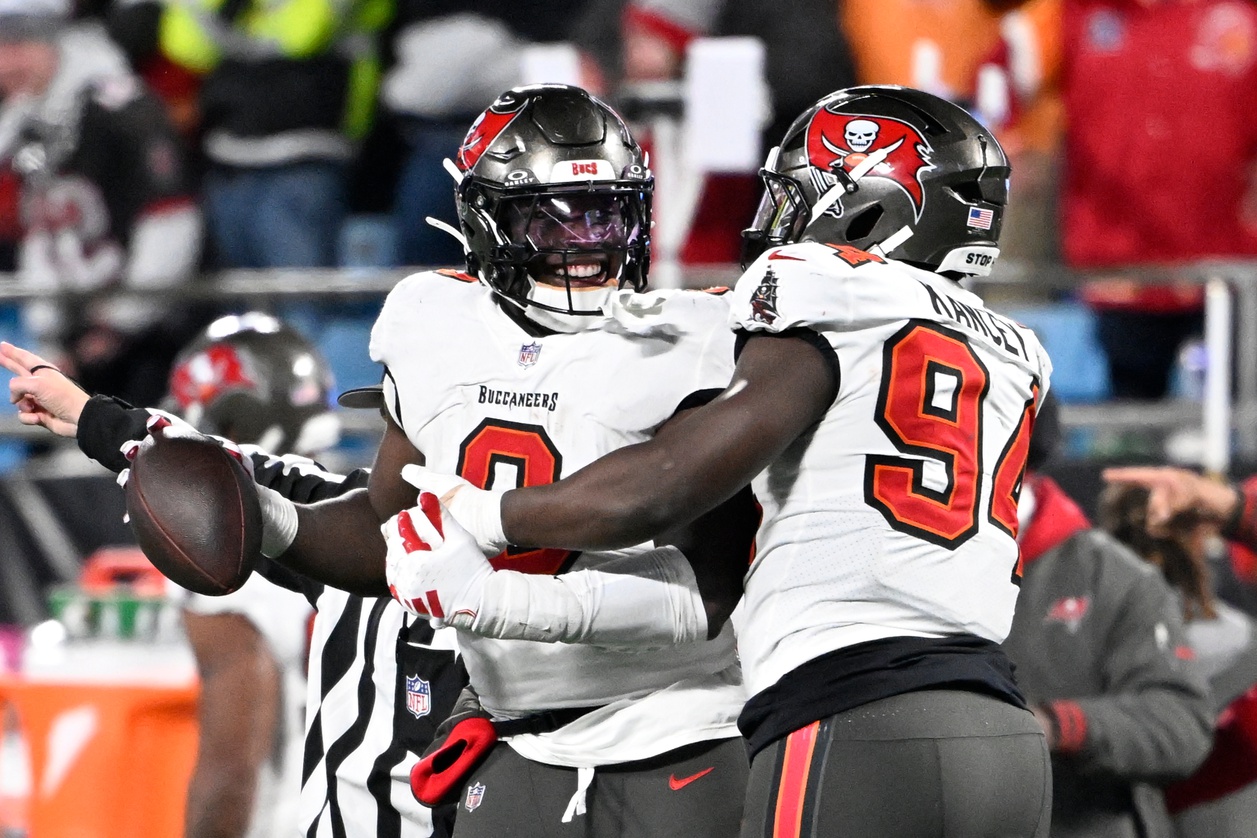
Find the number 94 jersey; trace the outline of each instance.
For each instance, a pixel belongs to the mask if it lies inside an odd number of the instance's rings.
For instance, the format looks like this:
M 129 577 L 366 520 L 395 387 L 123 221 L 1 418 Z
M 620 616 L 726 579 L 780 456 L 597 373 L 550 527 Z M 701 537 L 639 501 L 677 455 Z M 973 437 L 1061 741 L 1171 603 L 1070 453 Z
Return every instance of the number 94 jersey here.
M 389 410 L 432 469 L 460 475 L 482 488 L 509 488 L 550 483 L 621 447 L 649 439 L 691 395 L 704 390 L 722 391 L 733 374 L 733 335 L 728 327 L 727 296 L 696 292 L 619 293 L 613 298 L 610 315 L 583 332 L 534 337 L 505 315 L 487 288 L 462 273 L 420 273 L 403 280 L 390 294 L 372 332 L 371 356 L 386 366 L 385 394 Z M 498 640 L 460 634 L 460 644 L 471 678 L 487 708 L 502 716 L 516 716 L 544 709 L 600 705 L 737 668 L 731 635 L 714 641 L 647 650 Z M 624 554 L 511 548 L 491 561 L 499 568 L 546 574 L 592 566 Z M 738 683 L 725 707 L 720 696 L 709 695 L 703 713 L 717 712 L 730 735 L 744 696 Z M 669 713 L 653 724 L 702 731 L 709 720 L 694 720 L 683 710 Z
M 755 694 L 801 664 L 835 649 L 880 638 L 970 633 L 999 643 L 1009 630 L 1018 588 L 1017 503 L 1036 406 L 1047 390 L 1051 364 L 1033 332 L 987 309 L 980 299 L 944 277 L 852 248 L 807 242 L 765 252 L 739 280 L 731 302 L 734 328 L 753 334 L 815 331 L 834 353 L 840 378 L 836 399 L 813 432 L 800 438 L 753 483 L 765 514 L 746 587 L 746 620 L 759 628 L 741 635 L 739 645 L 750 692 Z

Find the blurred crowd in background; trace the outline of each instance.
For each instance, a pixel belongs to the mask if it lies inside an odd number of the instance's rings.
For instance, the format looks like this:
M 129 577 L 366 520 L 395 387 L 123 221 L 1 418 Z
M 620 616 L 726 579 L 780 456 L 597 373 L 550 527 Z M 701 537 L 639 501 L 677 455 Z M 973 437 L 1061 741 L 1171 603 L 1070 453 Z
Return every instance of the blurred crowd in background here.
M 445 159 L 455 157 L 472 121 L 500 92 L 519 84 L 549 80 L 581 84 L 623 111 L 646 148 L 661 146 L 659 114 L 672 117 L 691 48 L 700 38 L 759 38 L 768 95 L 759 160 L 796 114 L 832 90 L 865 82 L 919 87 L 961 104 L 994 129 L 1012 160 L 1011 203 L 1001 239 L 1003 271 L 1017 280 L 982 289 L 996 308 L 1051 302 L 1061 317 L 1031 321 L 1054 359 L 1052 391 L 1062 403 L 1183 396 L 1202 327 L 1206 265 L 1257 260 L 1257 2 L 1235 0 L 0 0 L 0 336 L 39 351 L 93 390 L 149 406 L 171 391 L 183 410 L 189 405 L 169 371 L 181 349 L 218 316 L 246 309 L 171 292 L 225 271 L 462 265 L 461 245 L 426 218 L 458 226 Z M 1206 521 L 1188 515 L 1153 542 L 1144 537 L 1148 497 L 1111 492 L 1100 504 L 1097 477 L 1076 504 L 1052 482 L 1048 453 L 1033 468 L 1022 503 L 1026 584 L 1011 647 L 1024 649 L 1020 675 L 1054 729 L 1060 823 L 1097 836 L 1068 813 L 1137 809 L 1143 824 L 1166 823 L 1160 785 L 1192 776 L 1169 792 L 1170 811 L 1196 811 L 1242 788 L 1246 799 L 1195 832 L 1180 818 L 1179 835 L 1249 834 L 1257 800 L 1257 642 L 1257 523 L 1257 484 L 1248 484 L 1237 513 Z M 127 537 L 112 481 L 91 496 L 78 484 L 47 495 L 44 515 L 20 468 L 0 506 L 0 523 L 23 518 L 26 536 L 0 531 L 0 554 L 75 555 L 61 567 L 33 572 L 29 589 L 76 574 L 78 554 Z M 750 170 L 705 174 L 677 253 L 680 284 L 696 284 L 717 265 L 732 277 L 761 186 Z M 371 303 L 287 304 L 280 312 L 330 360 L 341 388 L 379 382 L 366 353 L 366 332 L 378 307 Z M 24 610 L 8 577 L 10 598 L 0 622 L 33 624 L 44 613 Z M 1193 654 L 1207 659 L 1212 698 L 1178 666 Z M 331 375 L 319 362 L 311 389 L 320 408 L 329 401 Z M 655 205 L 660 225 L 677 209 L 662 177 Z M 64 518 L 68 535 L 50 540 L 37 530 L 54 517 Z M 750 91 L 723 104 L 730 112 L 761 107 Z M 1063 566 L 1088 584 L 1083 595 L 1061 582 Z M 1138 267 L 1158 266 L 1159 284 L 1139 280 Z M 1156 639 L 1141 646 L 1115 643 L 1118 634 Z M 1221 833 L 1216 824 L 1234 814 L 1237 832 Z M 1172 642 L 1184 621 L 1192 648 Z M 1153 575 L 1134 554 L 1163 570 Z
M 684 78 L 686 49 L 697 37 L 750 35 L 763 39 L 770 107 L 763 120 L 765 150 L 796 113 L 828 91 L 858 83 L 901 83 L 940 94 L 966 106 L 996 129 L 1013 160 L 1012 208 L 1003 236 L 1005 258 L 1032 267 L 1063 264 L 1088 274 L 1124 266 L 1242 259 L 1257 254 L 1257 124 L 1248 117 L 1257 98 L 1257 7 L 1246 0 L 806 0 L 766 3 L 753 0 L 459 0 L 0 0 L 0 272 L 11 272 L 0 287 L 91 290 L 122 286 L 157 292 L 221 269 L 459 264 L 462 252 L 454 238 L 424 222 L 428 215 L 455 224 L 450 181 L 440 162 L 455 154 L 470 122 L 503 88 L 547 78 L 582 84 L 635 117 L 653 84 Z M 160 397 L 173 353 L 217 312 L 172 303 L 155 294 L 66 307 L 46 300 L 25 303 L 20 322 L 35 345 L 68 365 L 88 387 L 148 403 Z M 1181 347 L 1202 329 L 1199 284 L 1141 285 L 1120 279 L 1051 292 L 1087 304 L 1097 346 L 1095 383 L 1076 385 L 1079 398 L 1162 398 L 1170 390 Z M 760 185 L 749 172 L 708 176 L 679 255 L 683 265 L 737 263 L 739 231 L 752 214 Z M 728 101 L 728 109 L 751 108 L 750 97 Z

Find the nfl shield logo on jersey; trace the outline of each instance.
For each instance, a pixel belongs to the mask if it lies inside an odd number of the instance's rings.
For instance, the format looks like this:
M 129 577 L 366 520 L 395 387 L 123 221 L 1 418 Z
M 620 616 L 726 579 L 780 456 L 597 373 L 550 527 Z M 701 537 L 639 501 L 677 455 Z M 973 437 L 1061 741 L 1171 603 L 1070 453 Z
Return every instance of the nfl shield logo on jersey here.
M 471 786 L 468 789 L 465 801 L 465 807 L 467 811 L 474 811 L 482 802 L 486 786 L 481 783 L 476 783 Z
M 537 362 L 542 347 L 538 342 L 531 343 L 522 345 L 519 352 L 518 361 L 519 366 L 527 368 L 533 365 Z
M 426 680 L 416 677 L 406 676 L 406 696 L 407 708 L 411 714 L 417 718 L 421 718 L 429 714 L 431 708 L 430 704 L 431 694 L 430 683 Z

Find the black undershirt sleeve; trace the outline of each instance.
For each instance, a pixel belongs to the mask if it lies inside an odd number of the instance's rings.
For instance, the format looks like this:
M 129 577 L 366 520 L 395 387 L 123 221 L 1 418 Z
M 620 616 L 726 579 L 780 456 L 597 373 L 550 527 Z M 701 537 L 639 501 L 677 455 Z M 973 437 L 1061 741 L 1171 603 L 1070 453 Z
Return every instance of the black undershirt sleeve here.
M 141 441 L 148 435 L 147 423 L 152 414 L 143 408 L 135 408 L 123 401 L 109 396 L 96 395 L 87 402 L 80 415 L 76 440 L 81 451 L 90 458 L 117 474 L 131 465 L 122 454 L 121 447 L 129 441 Z

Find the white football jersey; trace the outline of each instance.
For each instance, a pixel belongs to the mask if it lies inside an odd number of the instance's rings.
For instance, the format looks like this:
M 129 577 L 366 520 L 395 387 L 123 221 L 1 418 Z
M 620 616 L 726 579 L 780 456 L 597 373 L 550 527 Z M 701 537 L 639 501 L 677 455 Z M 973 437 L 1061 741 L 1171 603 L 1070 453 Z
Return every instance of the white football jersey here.
M 724 389 L 731 377 L 734 353 L 726 297 L 700 292 L 616 293 L 607 318 L 596 327 L 576 333 L 532 337 L 503 312 L 488 289 L 467 275 L 446 271 L 416 274 L 402 281 L 390 294 L 371 334 L 371 357 L 386 366 L 385 400 L 395 419 L 434 470 L 458 474 L 484 489 L 549 484 L 622 447 L 649 439 L 692 393 Z M 736 735 L 735 721 L 745 696 L 738 676 L 731 628 L 715 640 L 649 649 L 488 639 L 464 633 L 458 640 L 471 679 L 487 709 L 499 717 L 519 717 L 544 709 L 611 705 L 568 726 L 568 742 L 561 733 L 511 741 L 524 755 L 561 764 L 600 764 L 645 758 L 693 741 Z M 496 567 L 548 574 L 594 566 L 622 554 L 512 549 L 493 560 Z M 660 704 L 651 724 L 642 725 L 640 716 L 656 699 Z M 711 686 L 703 701 L 691 701 L 686 689 Z M 670 694 L 687 696 L 684 701 L 667 701 Z
M 762 255 L 738 281 L 731 303 L 734 328 L 757 334 L 806 329 L 818 334 L 835 352 L 840 378 L 836 399 L 813 432 L 803 435 L 752 484 L 765 513 L 745 588 L 745 626 L 738 643 L 749 693 L 753 696 L 808 660 L 849 645 L 894 636 L 939 636 L 963 632 L 1000 642 L 1009 630 L 1017 593 L 1017 501 L 1033 417 L 1048 386 L 1050 362 L 1032 331 L 988 310 L 979 298 L 946 278 L 852 248 L 808 242 L 774 249 Z

